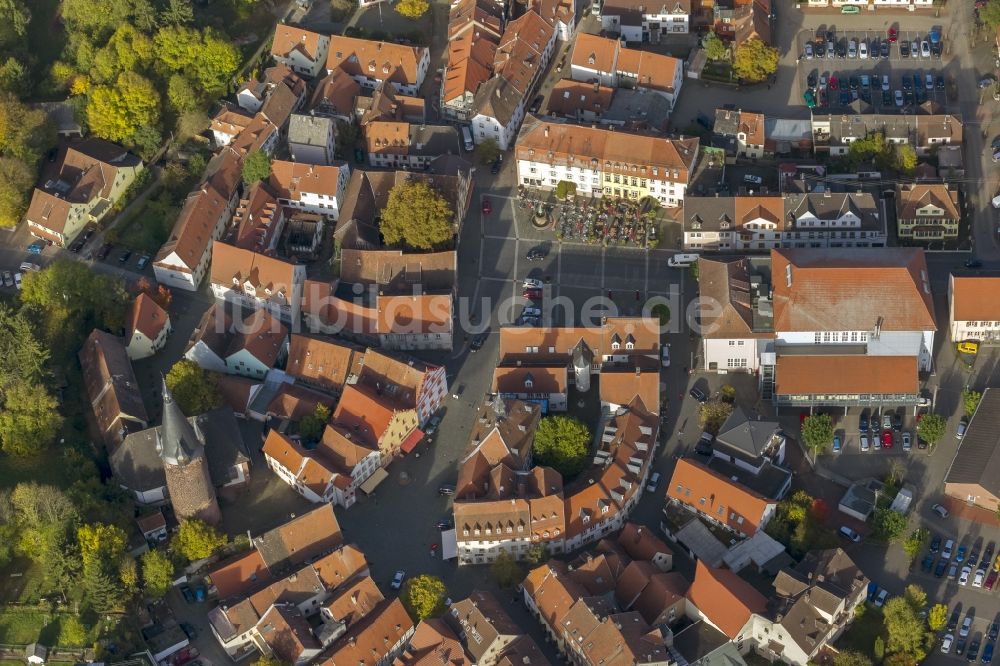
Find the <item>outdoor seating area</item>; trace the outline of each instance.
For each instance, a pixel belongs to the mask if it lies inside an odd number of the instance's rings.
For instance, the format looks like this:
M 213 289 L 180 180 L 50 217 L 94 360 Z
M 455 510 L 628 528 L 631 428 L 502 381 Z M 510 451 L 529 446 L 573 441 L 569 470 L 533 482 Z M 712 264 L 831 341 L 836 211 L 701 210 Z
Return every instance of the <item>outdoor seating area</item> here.
M 554 193 L 534 190 L 520 186 L 518 190 L 518 204 L 520 208 L 533 211 L 536 226 L 553 230 L 557 240 L 575 240 L 591 244 L 616 245 L 631 245 L 644 248 L 655 248 L 659 239 L 658 220 L 659 204 L 651 198 L 636 200 L 606 197 L 602 198 L 571 196 L 564 200 L 559 199 Z

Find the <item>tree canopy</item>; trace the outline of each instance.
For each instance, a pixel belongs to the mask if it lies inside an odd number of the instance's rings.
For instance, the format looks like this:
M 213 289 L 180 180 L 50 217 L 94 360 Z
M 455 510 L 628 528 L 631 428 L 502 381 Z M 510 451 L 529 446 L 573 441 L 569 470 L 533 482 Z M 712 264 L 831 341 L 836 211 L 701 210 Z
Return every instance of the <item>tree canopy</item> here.
M 499 157 L 501 153 L 498 142 L 494 138 L 489 138 L 484 140 L 475 147 L 474 154 L 477 161 L 480 165 L 490 165 Z
M 19 382 L 3 393 L 3 408 L 0 412 L 0 445 L 5 453 L 17 456 L 38 454 L 54 442 L 63 424 L 63 419 L 58 410 L 58 403 L 43 384 L 37 383 Z
M 856 651 L 843 651 L 836 655 L 833 662 L 834 666 L 873 666 L 872 660 L 868 656 Z
M 386 244 L 420 250 L 428 250 L 443 247 L 451 241 L 453 234 L 452 224 L 454 215 L 452 207 L 444 197 L 427 183 L 421 180 L 408 180 L 393 187 L 390 191 L 386 205 L 382 212 L 380 230 Z
M 321 436 L 326 425 L 330 418 L 331 412 L 327 406 L 322 404 L 317 404 L 314 412 L 303 417 L 299 423 L 298 433 L 303 440 L 307 442 L 318 440 Z
M 927 619 L 928 627 L 931 631 L 936 632 L 944 628 L 947 622 L 948 616 L 948 606 L 942 603 L 938 603 L 931 607 L 928 613 Z
M 924 528 L 918 528 L 909 535 L 903 545 L 904 550 L 912 562 L 923 550 L 925 546 L 929 543 L 930 534 L 928 530 Z
M 757 38 L 751 38 L 736 48 L 733 58 L 733 73 L 742 80 L 749 82 L 762 82 L 777 71 L 779 56 L 778 49 L 771 46 Z
M 447 595 L 447 591 L 444 583 L 440 578 L 424 574 L 407 580 L 404 584 L 400 598 L 410 615 L 417 621 L 440 615 L 444 612 L 444 601 Z
M 883 614 L 886 631 L 886 651 L 890 654 L 905 655 L 913 659 L 912 663 L 918 663 L 926 657 L 926 649 L 929 643 L 924 620 L 918 616 L 919 611 L 904 597 L 893 597 L 886 602 Z
M 967 388 L 962 390 L 962 400 L 965 416 L 970 417 L 975 413 L 981 399 L 981 393 L 971 389 Z
M 271 173 L 271 159 L 269 155 L 261 150 L 257 150 L 247 155 L 243 162 L 242 173 L 242 179 L 246 185 L 251 186 L 260 181 L 268 179 Z
M 159 550 L 152 550 L 143 554 L 141 559 L 142 569 L 143 588 L 146 595 L 157 599 L 165 597 L 169 591 L 174 578 L 174 565 L 171 559 L 163 552 Z
M 192 519 L 181 522 L 178 532 L 171 543 L 171 547 L 176 553 L 190 561 L 200 560 L 210 556 L 228 543 L 227 537 L 211 526 L 199 520 Z
M 920 420 L 917 426 L 917 435 L 931 446 L 936 445 L 941 439 L 945 433 L 946 425 L 944 418 L 936 414 L 925 414 Z
M 27 209 L 29 196 L 35 181 L 35 174 L 28 164 L 21 160 L 11 157 L 0 157 L 0 228 L 11 228 L 17 225 Z
M 400 0 L 395 6 L 395 10 L 404 17 L 411 19 L 417 19 L 423 16 L 429 10 L 430 6 L 428 0 Z
M 509 588 L 519 583 L 524 577 L 524 573 L 520 565 L 506 550 L 502 550 L 494 561 L 490 567 L 491 574 L 499 586 L 503 588 Z
M 134 72 L 121 72 L 112 85 L 96 86 L 91 90 L 86 110 L 88 123 L 94 134 L 110 140 L 132 144 L 141 127 L 154 127 L 159 122 L 161 101 L 158 90 L 150 80 Z
M 572 417 L 563 415 L 554 415 L 543 418 L 539 423 L 534 440 L 534 460 L 537 465 L 551 467 L 566 477 L 575 476 L 583 470 L 590 453 L 591 433 L 585 424 Z
M 726 59 L 729 55 L 727 47 L 715 32 L 711 31 L 701 40 L 706 53 L 706 57 L 710 60 L 717 61 Z
M 222 399 L 218 391 L 216 379 L 214 375 L 207 372 L 196 363 L 187 359 L 182 358 L 172 366 L 166 377 L 166 384 L 177 404 L 186 415 L 191 416 L 204 413 L 220 406 Z
M 908 522 L 905 516 L 894 510 L 887 508 L 876 508 L 874 514 L 873 525 L 875 529 L 876 536 L 881 539 L 890 543 L 898 541 L 905 532 Z
M 713 434 L 717 434 L 734 409 L 733 404 L 720 400 L 711 400 L 704 403 L 699 406 L 699 424 L 702 429 Z
M 829 414 L 815 414 L 807 417 L 802 423 L 801 430 L 801 435 L 803 442 L 809 450 L 815 454 L 824 452 L 832 442 L 834 436 L 832 419 Z

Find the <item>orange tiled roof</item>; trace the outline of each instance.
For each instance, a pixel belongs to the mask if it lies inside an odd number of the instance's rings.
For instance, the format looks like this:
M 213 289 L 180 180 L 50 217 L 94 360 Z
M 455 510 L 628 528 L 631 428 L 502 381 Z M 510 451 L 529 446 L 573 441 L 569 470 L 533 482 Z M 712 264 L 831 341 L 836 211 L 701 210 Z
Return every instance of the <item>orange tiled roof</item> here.
M 755 534 L 760 527 L 767 507 L 772 503 L 768 499 L 713 470 L 690 459 L 682 458 L 678 461 L 668 486 L 667 497 L 674 499 L 748 536 Z
M 695 578 L 686 596 L 709 621 L 731 639 L 735 639 L 754 613 L 761 614 L 765 612 L 767 602 L 763 595 L 735 573 L 727 569 L 715 569 L 698 560 L 696 566 Z
M 331 339 L 323 339 L 294 333 L 291 337 L 285 370 L 287 374 L 322 386 L 334 392 L 340 392 L 356 362 L 362 355 L 359 350 Z
M 775 373 L 775 393 L 781 395 L 838 394 L 898 394 L 915 395 L 919 392 L 918 362 L 915 356 L 801 355 L 778 355 Z
M 964 277 L 952 275 L 952 300 L 951 305 L 953 319 L 957 321 L 1000 321 L 1000 277 Z
M 299 200 L 303 193 L 321 194 L 336 198 L 338 192 L 341 166 L 316 165 L 279 160 L 273 160 L 269 182 L 278 197 L 295 201 Z
M 278 57 L 287 57 L 293 50 L 299 50 L 307 58 L 312 61 L 316 61 L 321 56 L 320 44 L 326 36 L 297 26 L 279 23 L 276 27 L 271 49 L 271 55 Z
M 155 340 L 161 330 L 169 323 L 168 313 L 146 293 L 142 291 L 131 304 L 127 319 L 127 340 L 131 340 L 135 331 L 139 331 L 150 340 Z
M 326 67 L 329 72 L 339 67 L 343 69 L 353 76 L 361 76 L 378 80 L 384 80 L 403 85 L 416 85 L 418 81 L 419 64 L 427 52 L 427 48 L 407 46 L 385 42 L 335 35 L 331 37 Z
M 581 32 L 577 36 L 576 42 L 571 57 L 571 66 L 595 70 L 600 73 L 614 73 L 618 57 L 620 45 L 619 40 L 599 36 Z
M 798 250 L 772 250 L 774 330 L 780 332 L 847 331 L 869 331 L 878 324 L 882 331 L 934 331 L 936 327 L 931 291 L 923 250 L 912 248 L 843 248 Z

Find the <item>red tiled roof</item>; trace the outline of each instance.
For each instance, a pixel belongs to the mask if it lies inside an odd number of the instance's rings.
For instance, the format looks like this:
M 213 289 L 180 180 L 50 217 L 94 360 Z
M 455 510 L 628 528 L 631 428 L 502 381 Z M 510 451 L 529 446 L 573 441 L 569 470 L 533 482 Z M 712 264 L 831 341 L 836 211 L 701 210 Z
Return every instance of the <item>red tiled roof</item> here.
M 674 499 L 748 536 L 755 534 L 761 526 L 767 506 L 772 503 L 768 499 L 701 464 L 686 458 L 682 458 L 678 460 L 667 490 L 667 497 Z
M 765 613 L 767 601 L 763 595 L 735 573 L 727 569 L 716 569 L 708 566 L 699 560 L 696 565 L 695 579 L 687 593 L 687 599 L 696 606 L 709 622 L 718 628 L 731 639 L 735 639 L 754 613 L 761 614 Z

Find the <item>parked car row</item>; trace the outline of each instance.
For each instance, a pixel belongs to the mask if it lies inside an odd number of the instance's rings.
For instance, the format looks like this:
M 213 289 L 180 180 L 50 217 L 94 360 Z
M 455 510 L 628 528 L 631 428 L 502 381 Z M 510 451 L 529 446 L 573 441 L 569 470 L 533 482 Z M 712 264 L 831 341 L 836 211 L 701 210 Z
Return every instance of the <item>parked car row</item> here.
M 995 556 L 996 543 L 991 540 L 983 551 L 983 538 L 976 539 L 970 547 L 963 542 L 957 543 L 952 539 L 944 539 L 939 535 L 934 535 L 931 540 L 929 550 L 922 561 L 921 567 L 925 572 L 932 573 L 939 578 L 947 578 L 957 581 L 959 585 L 993 590 L 1000 576 L 1000 556 Z M 935 511 L 942 513 L 936 509 L 941 505 L 935 505 Z M 948 515 L 945 509 L 943 515 Z
M 807 60 L 816 58 L 867 59 L 889 59 L 891 55 L 892 45 L 898 43 L 899 53 L 902 58 L 941 58 L 943 46 L 939 31 L 933 30 L 927 35 L 921 38 L 898 40 L 899 35 L 897 27 L 890 27 L 885 37 L 851 37 L 837 38 L 833 31 L 829 31 L 812 42 L 807 42 L 803 48 L 802 57 Z
M 973 634 L 971 642 L 969 640 L 976 613 L 971 608 L 962 620 L 960 607 L 956 605 L 951 614 L 945 629 L 946 633 L 942 640 L 940 649 L 943 654 L 953 654 L 960 657 L 964 656 L 968 662 L 973 663 L 978 659 L 984 664 L 991 664 L 997 638 L 1000 633 L 1000 626 L 995 619 L 989 626 L 984 637 L 981 633 Z M 986 643 L 980 658 L 979 651 L 985 637 Z

